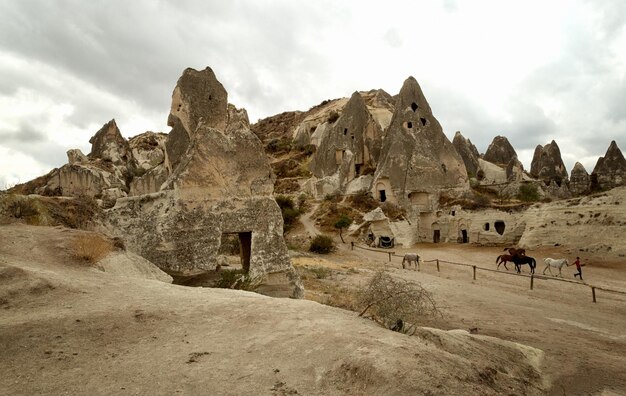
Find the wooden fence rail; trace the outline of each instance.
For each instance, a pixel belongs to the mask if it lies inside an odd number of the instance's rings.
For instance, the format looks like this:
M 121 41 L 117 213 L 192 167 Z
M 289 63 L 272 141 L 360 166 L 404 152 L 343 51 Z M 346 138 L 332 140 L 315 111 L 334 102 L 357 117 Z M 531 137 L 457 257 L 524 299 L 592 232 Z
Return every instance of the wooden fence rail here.
M 553 277 L 549 277 L 542 275 L 530 274 L 530 275 L 515 273 L 503 272 L 498 270 L 478 267 L 473 264 L 453 262 L 437 259 L 421 261 L 424 263 L 436 262 L 436 266 L 437 272 L 441 272 L 440 267 L 440 263 L 444 263 L 457 266 L 471 267 L 473 280 L 477 280 L 477 271 L 494 272 L 499 274 L 503 274 L 529 278 L 530 282 L 530 290 L 534 290 L 534 283 L 535 279 L 556 281 L 570 283 L 590 287 L 592 294 L 592 300 L 595 304 L 597 302 L 596 295 L 597 290 L 626 296 L 626 292 L 593 285 L 565 279 L 561 279 Z M 388 260 L 390 263 L 393 257 L 403 258 L 405 255 L 399 255 L 393 252 L 363 247 L 351 242 L 351 249 L 358 248 L 365 250 L 388 254 Z M 418 259 L 417 267 L 417 271 L 421 271 L 419 261 Z

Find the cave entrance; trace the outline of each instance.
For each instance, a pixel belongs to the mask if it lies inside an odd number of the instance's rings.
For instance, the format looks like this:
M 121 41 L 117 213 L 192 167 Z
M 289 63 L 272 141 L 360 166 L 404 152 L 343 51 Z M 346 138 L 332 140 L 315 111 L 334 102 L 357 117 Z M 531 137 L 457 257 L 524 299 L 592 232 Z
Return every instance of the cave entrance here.
M 386 200 L 386 191 L 384 190 L 379 190 L 379 194 L 380 202 L 385 202 Z
M 433 243 L 439 243 L 440 241 L 440 230 L 433 230 Z
M 469 241 L 467 230 L 461 230 L 462 238 L 462 243 L 468 243 Z
M 497 233 L 501 235 L 503 235 L 503 234 L 505 230 L 505 225 L 504 221 L 499 220 L 494 223 L 494 227 Z
M 247 232 L 231 233 L 226 233 L 222 234 L 219 254 L 227 256 L 238 256 L 244 273 L 248 273 L 250 268 L 251 248 L 251 236 L 252 232 L 248 231 Z M 235 261 L 236 258 L 232 257 Z

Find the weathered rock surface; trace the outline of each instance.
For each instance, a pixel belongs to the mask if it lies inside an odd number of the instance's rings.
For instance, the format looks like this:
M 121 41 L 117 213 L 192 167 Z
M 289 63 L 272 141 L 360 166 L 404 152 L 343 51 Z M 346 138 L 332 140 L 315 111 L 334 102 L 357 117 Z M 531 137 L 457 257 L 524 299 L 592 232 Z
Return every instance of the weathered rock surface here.
M 513 157 L 517 157 L 517 154 L 512 146 L 509 142 L 507 138 L 503 136 L 496 136 L 491 143 L 488 148 L 483 157 L 484 160 L 502 166 L 506 166 Z
M 338 184 L 333 188 L 344 192 L 348 182 L 360 176 L 366 171 L 373 173 L 379 157 L 382 144 L 382 131 L 379 125 L 369 113 L 364 101 L 359 93 L 355 92 L 344 108 L 341 115 L 333 125 L 325 130 L 318 148 L 312 158 L 310 165 L 310 170 L 316 178 L 320 179 L 337 174 L 336 180 Z
M 452 143 L 458 153 L 461 157 L 465 165 L 467 172 L 475 176 L 479 168 L 478 160 L 480 155 L 475 145 L 468 139 L 463 136 L 460 131 L 457 131 L 453 139 Z
M 591 174 L 591 187 L 593 190 L 604 189 L 609 189 L 626 184 L 626 160 L 615 141 L 612 141 L 604 157 L 599 158 Z
M 168 123 L 173 127 L 165 143 L 165 168 L 170 170 L 166 181 L 157 193 L 118 200 L 116 206 L 107 212 L 106 226 L 110 233 L 123 237 L 129 247 L 167 271 L 174 273 L 183 273 L 193 270 L 211 270 L 217 267 L 222 234 L 238 234 L 241 245 L 241 261 L 244 270 L 254 276 L 283 271 L 293 272 L 282 233 L 283 223 L 280 210 L 272 195 L 274 178 L 260 141 L 250 130 L 246 112 L 227 103 L 227 94 L 211 69 L 200 70 L 186 69 L 174 89 Z M 294 276 L 295 296 L 300 297 L 303 289 Z
M 440 124 L 433 115 L 430 107 L 418 83 L 413 77 L 409 77 L 404 83 L 397 98 L 395 111 L 390 125 L 384 139 L 382 152 L 372 187 L 374 196 L 383 201 L 388 199 L 406 208 L 411 208 L 413 204 L 419 205 L 435 200 L 441 190 L 454 189 L 465 189 L 469 187 L 467 173 L 462 159 L 443 132 Z
M 543 181 L 547 187 L 552 182 L 556 183 L 559 187 L 564 183 L 568 183 L 568 175 L 564 164 L 562 160 L 560 150 L 556 142 L 553 140 L 545 146 L 537 145 L 531 164 L 530 175 Z
M 569 183 L 569 189 L 573 195 L 581 195 L 589 192 L 590 184 L 590 176 L 584 167 L 580 162 L 576 162 L 576 163 L 571 172 Z

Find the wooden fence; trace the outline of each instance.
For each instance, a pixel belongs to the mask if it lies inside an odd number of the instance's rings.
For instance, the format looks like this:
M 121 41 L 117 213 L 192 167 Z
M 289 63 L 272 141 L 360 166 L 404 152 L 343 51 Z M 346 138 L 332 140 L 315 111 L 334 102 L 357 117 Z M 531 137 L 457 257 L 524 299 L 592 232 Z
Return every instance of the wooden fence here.
M 483 271 L 514 276 L 529 278 L 530 285 L 529 283 L 530 290 L 534 290 L 534 282 L 536 279 L 541 280 L 546 280 L 564 282 L 589 287 L 591 290 L 592 300 L 595 304 L 597 302 L 596 295 L 596 291 L 600 291 L 622 295 L 626 296 L 626 292 L 593 285 L 565 279 L 533 274 L 528 275 L 524 274 L 504 272 L 498 270 L 479 267 L 473 264 L 453 262 L 437 259 L 431 260 L 424 260 L 423 263 L 428 263 L 432 262 L 436 263 L 436 268 L 437 272 L 441 272 L 441 264 L 443 263 L 455 266 L 471 267 L 473 280 L 477 280 L 477 271 Z M 351 249 L 354 250 L 355 248 L 387 254 L 388 256 L 388 261 L 391 262 L 393 257 L 403 258 L 405 255 L 399 255 L 392 251 L 384 251 L 367 247 L 360 246 L 351 241 Z M 420 263 L 418 260 L 417 265 L 417 271 L 420 271 Z

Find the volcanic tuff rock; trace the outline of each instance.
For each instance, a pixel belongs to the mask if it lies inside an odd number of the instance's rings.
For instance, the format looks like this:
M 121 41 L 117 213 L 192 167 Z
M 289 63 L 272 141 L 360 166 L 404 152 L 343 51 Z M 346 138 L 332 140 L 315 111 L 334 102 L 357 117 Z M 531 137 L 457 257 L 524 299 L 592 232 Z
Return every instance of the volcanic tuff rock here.
M 359 93 L 355 92 L 345 106 L 341 115 L 331 127 L 325 129 L 318 148 L 312 158 L 310 165 L 310 169 L 314 176 L 321 179 L 338 173 L 336 188 L 343 191 L 348 182 L 361 175 L 364 169 L 369 168 L 373 173 L 379 157 L 382 144 L 382 129 L 369 113 L 364 101 Z
M 590 187 L 590 177 L 588 173 L 584 167 L 580 162 L 576 162 L 572 170 L 569 182 L 569 186 L 570 192 L 574 195 L 581 195 L 588 192 Z
M 553 180 L 559 187 L 563 182 L 567 183 L 568 179 L 568 175 L 564 164 L 562 160 L 560 151 L 558 146 L 554 140 L 545 146 L 537 145 L 531 164 L 530 175 L 541 180 L 548 186 Z
M 430 107 L 418 83 L 413 77 L 409 77 L 404 83 L 397 98 L 395 111 L 384 139 L 382 151 L 372 186 L 373 191 L 379 199 L 395 202 L 406 208 L 410 208 L 413 201 L 436 201 L 440 190 L 469 188 L 467 173 L 463 160 L 443 132 L 440 124 L 433 115 Z
M 302 288 L 290 262 L 282 233 L 283 223 L 280 210 L 272 196 L 274 179 L 260 140 L 250 130 L 246 112 L 227 103 L 227 94 L 211 69 L 200 70 L 186 69 L 174 89 L 168 123 L 173 127 L 165 142 L 164 166 L 170 175 L 157 193 L 119 199 L 115 207 L 107 211 L 105 228 L 112 234 L 123 237 L 129 247 L 167 271 L 183 273 L 199 269 L 214 270 L 218 263 L 218 254 L 223 234 L 238 234 L 241 243 L 243 268 L 255 277 L 266 273 L 286 271 L 294 283 L 294 296 L 302 297 Z M 159 137 L 154 137 L 156 141 L 150 144 L 160 148 Z
M 507 165 L 512 158 L 517 156 L 516 152 L 506 137 L 502 136 L 496 136 L 491 143 L 488 148 L 483 157 L 483 159 L 492 163 L 503 166 Z
M 626 160 L 615 141 L 612 141 L 604 157 L 599 158 L 591 174 L 591 189 L 609 189 L 626 184 Z
M 460 131 L 457 131 L 453 139 L 452 143 L 455 148 L 461 157 L 465 165 L 467 172 L 473 175 L 476 175 L 479 167 L 478 159 L 480 155 L 475 145 L 471 141 L 463 136 Z

